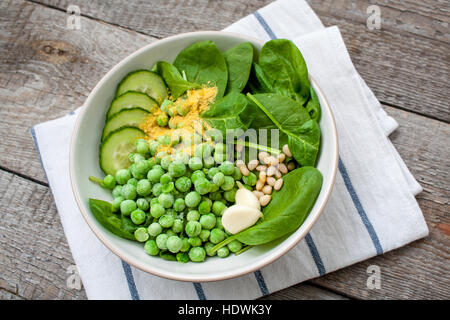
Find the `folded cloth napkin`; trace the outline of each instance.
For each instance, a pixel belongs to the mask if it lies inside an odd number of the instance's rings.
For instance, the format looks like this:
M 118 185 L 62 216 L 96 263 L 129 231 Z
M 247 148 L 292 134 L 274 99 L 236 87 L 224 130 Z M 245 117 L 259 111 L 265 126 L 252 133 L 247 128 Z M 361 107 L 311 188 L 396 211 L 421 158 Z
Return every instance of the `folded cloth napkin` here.
M 304 55 L 309 70 L 323 91 L 333 110 L 336 121 L 340 146 L 339 169 L 334 189 L 324 212 L 308 235 L 284 256 L 259 271 L 230 280 L 206 283 L 195 283 L 172 281 L 148 274 L 128 265 L 113 254 L 94 236 L 80 214 L 71 191 L 68 166 L 69 144 L 78 110 L 67 116 L 35 126 L 31 130 L 47 176 L 73 257 L 78 267 L 87 295 L 91 299 L 253 299 L 344 267 L 402 246 L 427 235 L 428 230 L 421 211 L 414 197 L 421 189 L 387 137 L 398 125 L 395 120 L 387 115 L 371 91 L 355 70 L 337 27 L 325 28 L 306 2 L 302 0 L 278 0 L 233 24 L 225 30 L 247 34 L 263 40 L 278 38 L 288 38 L 294 41 Z

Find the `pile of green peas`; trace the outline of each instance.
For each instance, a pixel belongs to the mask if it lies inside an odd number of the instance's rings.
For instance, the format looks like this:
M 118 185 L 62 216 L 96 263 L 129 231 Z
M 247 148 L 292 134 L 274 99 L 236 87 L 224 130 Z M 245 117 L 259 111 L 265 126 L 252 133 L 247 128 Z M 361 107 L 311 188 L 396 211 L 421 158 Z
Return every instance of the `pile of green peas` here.
M 243 176 L 238 168 L 231 162 L 226 160 L 226 145 L 219 143 L 204 142 L 196 145 L 194 155 L 191 156 L 181 151 L 170 154 L 158 150 L 160 146 L 171 145 L 171 140 L 164 136 L 152 141 L 141 139 L 136 141 L 136 151 L 128 156 L 131 163 L 130 168 L 118 170 L 114 176 L 108 175 L 100 181 L 102 186 L 112 190 L 113 199 L 112 204 L 113 212 L 130 218 L 135 228 L 134 236 L 137 241 L 144 243 L 144 249 L 147 254 L 181 262 L 203 262 L 207 256 L 217 256 L 224 258 L 241 250 L 244 245 L 236 239 L 213 253 L 211 249 L 230 235 L 221 225 L 221 217 L 226 208 L 234 203 L 237 189 L 236 181 L 240 181 L 248 190 L 253 190 L 257 180 L 256 175 Z

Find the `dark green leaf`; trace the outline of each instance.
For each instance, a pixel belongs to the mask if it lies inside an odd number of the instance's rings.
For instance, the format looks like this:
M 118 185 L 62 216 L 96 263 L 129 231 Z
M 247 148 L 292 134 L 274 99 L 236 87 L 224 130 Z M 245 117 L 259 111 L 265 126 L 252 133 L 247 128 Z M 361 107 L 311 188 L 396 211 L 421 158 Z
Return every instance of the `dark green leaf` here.
M 311 119 L 315 120 L 319 123 L 321 116 L 321 108 L 320 103 L 315 92 L 315 91 L 311 85 L 310 90 L 310 97 L 307 104 L 306 103 L 306 108 L 310 115 Z
M 253 56 L 253 46 L 249 42 L 245 42 L 240 44 L 237 46 L 227 50 L 224 54 L 228 69 L 228 82 L 226 90 L 226 93 L 235 92 L 241 92 L 244 88 L 248 80 L 252 64 Z
M 166 84 L 169 88 L 171 92 L 173 99 L 176 99 L 188 90 L 202 87 L 198 84 L 189 82 L 184 79 L 176 67 L 169 63 L 164 61 L 158 61 L 156 65 L 157 72 L 162 76 Z
M 217 98 L 221 98 L 224 94 L 227 85 L 228 77 L 227 65 L 223 55 L 217 47 L 212 41 L 202 41 L 193 44 L 181 51 L 176 58 L 173 64 L 180 72 L 184 71 L 189 82 L 209 85 L 213 84 L 217 86 L 218 89 Z

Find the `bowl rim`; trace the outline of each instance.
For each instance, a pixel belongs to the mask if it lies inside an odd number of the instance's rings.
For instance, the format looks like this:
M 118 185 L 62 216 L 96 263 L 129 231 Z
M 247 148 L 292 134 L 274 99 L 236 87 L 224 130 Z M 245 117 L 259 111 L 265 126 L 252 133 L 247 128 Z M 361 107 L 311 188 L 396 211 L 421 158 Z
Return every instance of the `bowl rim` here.
M 91 230 L 95 235 L 111 252 L 130 265 L 138 269 L 157 276 L 168 279 L 189 282 L 206 282 L 217 281 L 235 278 L 258 270 L 275 261 L 288 252 L 300 241 L 304 239 L 321 215 L 328 201 L 334 187 L 338 166 L 339 150 L 337 129 L 334 116 L 327 99 L 322 90 L 312 76 L 309 73 L 309 78 L 318 93 L 322 98 L 324 103 L 323 107 L 327 109 L 331 116 L 332 133 L 335 146 L 335 156 L 330 188 L 323 201 L 318 209 L 317 213 L 302 233 L 300 233 L 292 243 L 285 247 L 280 249 L 275 253 L 250 267 L 245 268 L 240 272 L 216 276 L 212 275 L 199 277 L 179 276 L 169 275 L 155 270 L 150 266 L 141 263 L 136 259 L 131 259 L 124 256 L 97 231 L 97 226 L 91 223 L 89 214 L 83 208 L 82 202 L 75 186 L 74 152 L 75 142 L 83 116 L 87 109 L 87 106 L 96 94 L 98 90 L 103 84 L 115 71 L 141 53 L 159 45 L 162 43 L 171 41 L 193 35 L 227 35 L 262 44 L 263 45 L 264 41 L 253 37 L 232 32 L 218 31 L 197 31 L 191 32 L 183 33 L 157 40 L 133 52 L 111 68 L 92 89 L 80 110 L 75 123 L 71 138 L 69 154 L 69 169 L 70 181 L 74 197 L 78 207 L 85 221 Z

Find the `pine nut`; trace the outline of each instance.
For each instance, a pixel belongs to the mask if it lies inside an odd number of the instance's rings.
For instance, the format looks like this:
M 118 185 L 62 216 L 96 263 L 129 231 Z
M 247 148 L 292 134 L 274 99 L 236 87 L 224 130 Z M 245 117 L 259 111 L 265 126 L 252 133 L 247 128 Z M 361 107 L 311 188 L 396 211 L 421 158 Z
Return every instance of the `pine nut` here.
M 268 177 L 267 180 L 267 184 L 273 187 L 275 185 L 276 181 L 277 180 L 273 177 Z
M 282 175 L 280 171 L 278 170 L 275 171 L 275 176 L 277 179 L 282 177 Z
M 271 156 L 267 158 L 268 162 L 271 166 L 275 166 L 278 165 L 279 162 L 278 159 L 272 156 Z
M 264 185 L 264 183 L 260 180 L 259 179 L 256 183 L 256 190 L 261 191 Z
M 266 206 L 271 200 L 271 196 L 269 195 L 264 195 L 259 198 L 259 199 L 261 206 Z
M 279 190 L 280 190 L 282 186 L 284 181 L 283 180 L 282 178 L 281 178 L 277 180 L 274 186 L 274 189 L 278 191 Z
M 263 185 L 266 181 L 267 175 L 265 171 L 261 171 L 259 174 L 259 180 L 262 181 Z
M 256 170 L 262 172 L 260 171 L 265 171 L 267 170 L 267 166 L 263 165 L 258 165 L 256 168 Z
M 289 157 L 292 157 L 292 154 L 290 150 L 289 151 L 289 147 L 288 144 L 285 144 L 282 149 L 285 154 Z
M 264 161 L 267 157 L 271 156 L 266 152 L 261 152 L 258 154 L 258 158 L 261 163 L 266 164 L 266 162 Z
M 254 190 L 253 192 L 255 196 L 259 199 L 260 197 L 264 195 L 264 193 L 260 191 Z
M 243 148 L 244 150 L 244 145 L 238 144 L 236 144 L 236 151 L 238 152 L 242 152 Z
M 245 162 L 242 160 L 240 159 L 235 161 L 237 162 L 235 163 L 236 167 L 240 168 L 240 167 L 244 165 L 245 167 Z
M 274 175 L 277 170 L 275 167 L 271 166 L 267 169 L 267 176 L 270 177 Z
M 288 170 L 290 171 L 295 169 L 295 165 L 294 161 L 290 161 L 287 166 Z
M 241 175 L 247 176 L 251 173 L 250 172 L 245 165 L 245 164 L 242 166 L 238 167 L 240 171 L 243 174 Z
M 278 170 L 283 174 L 289 173 L 288 172 L 288 170 L 285 164 L 284 163 L 280 163 L 278 166 Z
M 262 192 L 265 194 L 271 194 L 272 192 L 272 186 L 268 185 L 266 185 L 262 188 Z
M 284 161 L 286 157 L 287 156 L 283 153 L 280 153 L 277 157 L 277 158 L 279 162 L 280 163 L 284 162 Z
M 249 161 L 248 165 L 248 169 L 251 171 L 252 171 L 257 167 L 259 163 L 257 159 L 253 159 Z

